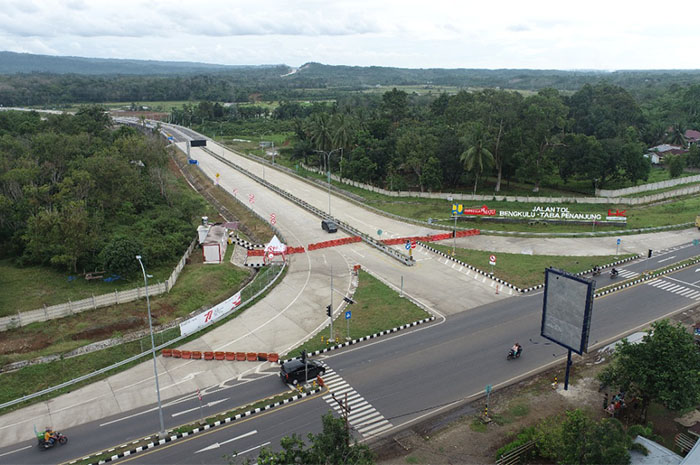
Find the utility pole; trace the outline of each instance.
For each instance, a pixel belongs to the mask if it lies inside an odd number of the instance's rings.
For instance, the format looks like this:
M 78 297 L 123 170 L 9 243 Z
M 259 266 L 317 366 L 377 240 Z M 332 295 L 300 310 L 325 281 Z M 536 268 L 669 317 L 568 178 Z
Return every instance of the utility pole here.
M 331 264 L 330 269 L 330 308 L 329 312 L 330 320 L 330 334 L 329 339 L 332 343 L 335 341 L 333 331 L 333 269 Z

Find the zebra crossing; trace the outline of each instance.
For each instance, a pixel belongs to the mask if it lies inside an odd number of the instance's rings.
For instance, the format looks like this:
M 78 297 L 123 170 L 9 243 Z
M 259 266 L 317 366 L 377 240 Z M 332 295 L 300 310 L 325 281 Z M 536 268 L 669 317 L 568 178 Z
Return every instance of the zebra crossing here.
M 640 273 L 628 270 L 619 269 L 618 272 L 619 276 L 625 279 L 635 278 L 633 277 L 639 276 Z
M 336 399 L 344 404 L 346 393 L 350 412 L 348 416 L 348 420 L 351 426 L 365 438 L 376 435 L 393 427 L 392 423 L 387 420 L 368 402 L 358 393 L 342 378 L 329 367 L 326 367 L 325 375 L 322 378 L 330 393 L 322 397 L 336 413 L 343 417 L 344 413 Z
M 700 287 L 690 287 L 679 284 L 675 282 L 662 279 L 658 279 L 646 283 L 647 285 L 666 291 L 674 293 L 693 300 L 700 301 Z

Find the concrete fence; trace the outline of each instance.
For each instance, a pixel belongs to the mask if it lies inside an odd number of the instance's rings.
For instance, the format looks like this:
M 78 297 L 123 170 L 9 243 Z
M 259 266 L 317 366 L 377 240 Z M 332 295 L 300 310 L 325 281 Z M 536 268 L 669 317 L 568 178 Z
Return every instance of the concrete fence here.
M 679 178 L 631 187 L 627 188 L 612 190 L 599 189 L 596 193 L 600 196 L 605 197 L 620 197 L 626 195 L 667 188 L 679 185 L 700 182 L 700 175 Z
M 145 287 L 138 287 L 133 289 L 118 291 L 91 297 L 84 299 L 51 306 L 45 306 L 41 309 L 22 312 L 18 312 L 14 315 L 0 318 L 0 332 L 11 328 L 25 326 L 32 323 L 65 317 L 88 310 L 134 301 L 146 297 Z M 196 237 L 190 244 L 168 279 L 164 282 L 149 285 L 149 295 L 153 296 L 168 292 L 175 284 L 185 264 L 197 242 Z
M 528 203 L 564 203 L 597 204 L 605 203 L 620 205 L 642 205 L 670 198 L 692 194 L 700 192 L 700 185 L 690 186 L 661 193 L 639 197 L 620 197 L 632 193 L 648 191 L 694 182 L 700 182 L 700 175 L 638 186 L 631 188 L 615 190 L 598 190 L 600 197 L 580 197 L 530 196 L 516 196 L 500 195 L 496 193 L 488 195 L 476 195 L 468 193 L 458 193 L 403 191 L 392 191 L 337 176 L 332 174 L 331 178 L 336 181 L 373 192 L 393 197 L 406 197 L 439 199 L 446 200 L 451 199 L 456 202 L 472 201 L 477 202 L 502 201 Z M 323 174 L 322 170 L 301 165 L 307 170 Z M 630 190 L 630 192 L 621 192 Z

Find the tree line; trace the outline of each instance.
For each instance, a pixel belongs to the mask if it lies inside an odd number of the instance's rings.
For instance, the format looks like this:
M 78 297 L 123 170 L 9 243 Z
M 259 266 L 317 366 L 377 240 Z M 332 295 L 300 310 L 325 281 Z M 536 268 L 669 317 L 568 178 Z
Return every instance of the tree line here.
M 124 276 L 140 270 L 134 256 L 140 253 L 150 266 L 171 262 L 181 255 L 193 237 L 193 226 L 203 207 L 201 200 L 186 189 L 178 188 L 175 178 L 168 168 L 169 157 L 164 145 L 156 136 L 146 136 L 128 127 L 113 128 L 109 115 L 101 107 L 84 107 L 74 115 L 40 115 L 35 112 L 0 112 L 0 250 L 3 258 L 13 258 L 18 265 L 31 264 L 46 265 L 72 273 L 102 269 Z
M 500 192 L 503 180 L 533 183 L 535 192 L 543 185 L 566 184 L 572 180 L 585 181 L 592 188 L 601 188 L 613 182 L 628 181 L 634 184 L 647 179 L 651 168 L 649 159 L 644 156 L 647 147 L 665 141 L 679 143 L 687 127 L 700 128 L 697 107 L 700 103 L 700 86 L 678 89 L 670 95 L 664 94 L 653 102 L 641 105 L 624 88 L 607 83 L 585 85 L 573 95 L 565 95 L 554 89 L 544 89 L 528 95 L 513 91 L 487 89 L 475 92 L 461 91 L 455 95 L 421 96 L 394 89 L 375 99 L 339 99 L 336 103 L 310 110 L 310 115 L 294 119 L 294 144 L 288 153 L 290 157 L 324 166 L 324 153 L 333 152 L 330 169 L 344 177 L 394 190 L 413 189 L 435 191 L 469 185 L 476 191 L 480 178 L 494 176 L 494 192 Z M 700 158 L 696 145 L 682 161 L 693 167 L 700 167 Z

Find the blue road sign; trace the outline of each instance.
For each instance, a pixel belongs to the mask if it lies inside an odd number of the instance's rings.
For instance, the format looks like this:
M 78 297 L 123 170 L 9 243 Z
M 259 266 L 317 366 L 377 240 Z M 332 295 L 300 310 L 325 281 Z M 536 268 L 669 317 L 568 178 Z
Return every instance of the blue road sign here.
M 345 319 L 351 319 L 351 311 L 346 311 L 345 314 Z
M 169 141 L 173 141 L 175 139 L 171 136 L 169 136 L 168 139 Z
M 188 163 L 194 165 L 198 165 L 198 161 L 194 159 L 190 159 L 189 158 Z
M 490 385 L 486 385 L 485 390 L 485 391 L 488 395 L 492 390 L 492 385 L 488 384 Z
M 617 244 L 618 246 L 621 242 L 621 240 L 619 237 L 617 240 Z
M 405 244 L 405 249 L 408 250 L 411 248 L 411 244 L 410 241 L 407 240 Z

